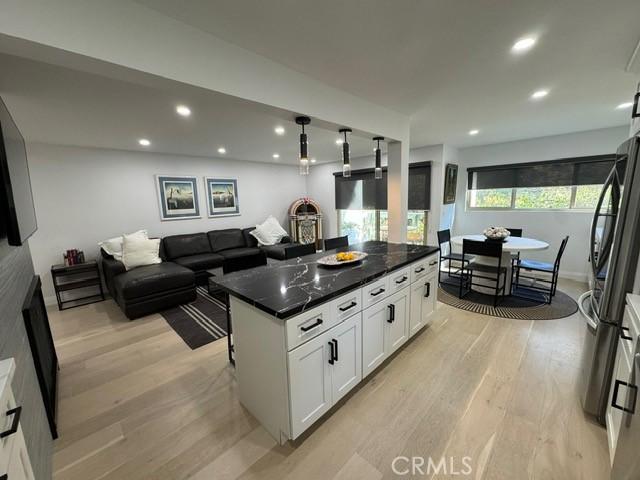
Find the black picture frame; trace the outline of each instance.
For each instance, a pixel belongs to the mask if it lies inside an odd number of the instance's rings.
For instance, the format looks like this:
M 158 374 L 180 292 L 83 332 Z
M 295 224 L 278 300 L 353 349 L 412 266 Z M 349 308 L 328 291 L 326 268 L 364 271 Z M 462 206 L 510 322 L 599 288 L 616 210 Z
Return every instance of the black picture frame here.
M 443 200 L 443 204 L 450 204 L 455 203 L 456 199 L 457 179 L 458 169 L 458 165 L 454 164 L 446 164 L 445 169 L 444 189 Z

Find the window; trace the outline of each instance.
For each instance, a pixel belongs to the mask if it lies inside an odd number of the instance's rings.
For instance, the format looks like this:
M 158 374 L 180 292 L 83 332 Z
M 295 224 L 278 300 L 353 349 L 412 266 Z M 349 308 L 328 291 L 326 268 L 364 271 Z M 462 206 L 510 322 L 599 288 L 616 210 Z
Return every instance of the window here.
M 370 240 L 375 240 L 388 241 L 388 212 L 385 210 L 338 210 L 338 230 L 340 236 L 345 235 L 349 236 L 349 244 L 358 243 Z M 426 244 L 427 218 L 428 212 L 424 211 L 408 211 L 407 243 L 416 244 Z
M 604 182 L 614 164 L 614 155 L 597 156 L 487 167 L 468 169 L 468 185 L 467 204 L 469 208 L 476 209 L 554 210 L 577 209 L 595 209 Z

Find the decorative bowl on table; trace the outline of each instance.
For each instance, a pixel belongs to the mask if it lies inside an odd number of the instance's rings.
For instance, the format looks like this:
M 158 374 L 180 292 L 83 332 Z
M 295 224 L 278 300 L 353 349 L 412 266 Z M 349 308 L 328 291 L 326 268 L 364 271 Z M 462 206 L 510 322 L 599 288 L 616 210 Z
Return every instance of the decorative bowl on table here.
M 326 266 L 332 267 L 355 263 L 361 261 L 369 255 L 367 253 L 356 251 L 350 251 L 348 252 L 341 252 L 334 254 L 328 255 L 317 260 L 317 263 L 321 265 Z
M 503 242 L 510 236 L 510 231 L 503 227 L 488 227 L 482 232 L 488 241 Z

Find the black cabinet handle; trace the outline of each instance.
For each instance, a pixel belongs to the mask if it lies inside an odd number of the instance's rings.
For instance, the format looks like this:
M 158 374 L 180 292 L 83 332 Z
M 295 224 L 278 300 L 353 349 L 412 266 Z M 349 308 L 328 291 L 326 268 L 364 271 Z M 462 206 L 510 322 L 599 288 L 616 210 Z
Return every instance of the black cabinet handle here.
M 10 428 L 4 432 L 0 433 L 0 439 L 8 437 L 16 433 L 18 429 L 22 408 L 23 407 L 19 406 L 6 412 L 6 416 L 14 415 L 13 420 Z
M 425 284 L 426 288 L 426 292 L 424 296 L 426 298 L 428 298 L 430 295 L 430 282 L 428 282 Z
M 389 323 L 393 323 L 395 320 L 395 306 L 394 304 L 390 304 L 389 306 L 388 304 L 389 312 L 389 319 L 386 321 Z
M 436 260 L 434 261 L 429 263 L 429 266 L 433 266 L 437 264 L 439 262 Z
M 306 332 L 319 326 L 323 323 L 322 319 L 318 318 L 314 324 L 307 326 L 303 326 L 299 328 L 304 332 Z
M 420 273 L 424 271 L 425 269 L 424 267 L 420 267 L 414 270 L 415 273 Z
M 374 292 L 370 292 L 371 297 L 372 296 L 376 296 L 381 294 L 386 291 L 385 290 L 384 288 L 380 288 L 378 291 Z
M 343 307 L 339 307 L 339 310 L 343 312 L 344 312 L 358 305 L 357 304 L 357 303 L 352 301 L 348 306 Z
M 396 284 L 400 284 L 404 282 L 409 278 L 405 276 L 403 276 L 400 280 L 396 280 L 395 282 Z
M 611 405 L 612 407 L 623 411 L 629 413 L 634 414 L 637 396 L 637 391 L 638 389 L 636 385 L 632 385 L 626 382 L 616 380 L 612 397 L 612 401 Z M 619 385 L 624 385 L 633 391 L 633 401 L 631 407 L 629 408 L 617 404 L 617 397 L 619 390 Z
M 332 365 L 334 364 L 334 355 L 335 357 L 334 348 L 334 343 L 331 341 L 328 342 L 328 343 L 330 350 L 330 354 L 329 358 L 328 363 Z
M 632 118 L 636 118 L 640 117 L 640 92 L 637 92 L 634 98 L 634 103 L 632 113 Z
M 332 339 L 332 341 L 335 347 L 334 351 L 335 353 L 334 360 L 337 362 L 339 360 L 338 355 L 338 342 L 336 339 Z
M 629 332 L 629 327 L 621 327 L 620 337 L 625 340 L 628 340 L 633 341 L 633 337 L 632 337 L 626 334 Z

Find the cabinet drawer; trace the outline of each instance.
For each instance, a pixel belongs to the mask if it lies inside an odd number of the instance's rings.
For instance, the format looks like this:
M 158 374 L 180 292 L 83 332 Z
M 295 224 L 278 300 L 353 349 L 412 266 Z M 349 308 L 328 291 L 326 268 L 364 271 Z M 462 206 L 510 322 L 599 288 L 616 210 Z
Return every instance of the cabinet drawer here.
M 389 277 L 385 276 L 380 279 L 365 285 L 362 289 L 362 303 L 363 309 L 368 307 L 384 299 L 389 293 L 389 285 L 388 283 Z
M 429 257 L 427 257 L 426 262 L 427 260 L 428 273 L 433 273 L 438 271 L 439 267 L 439 254 L 437 253 Z
M 0 406 L 0 433 L 10 429 L 14 417 L 6 415 L 6 412 L 15 408 L 16 406 L 12 391 L 7 387 L 2 395 Z M 13 447 L 17 435 L 15 434 L 6 437 L 0 440 L 0 475 L 6 472 L 12 455 Z
M 289 351 L 313 338 L 335 325 L 336 320 L 331 313 L 331 302 L 330 302 L 307 311 L 287 320 L 285 329 L 287 349 Z
M 408 267 L 392 272 L 388 275 L 389 279 L 389 293 L 391 294 L 396 292 L 400 290 L 405 287 L 409 286 L 410 282 L 410 270 Z
M 362 310 L 362 289 L 358 289 L 354 291 L 342 296 L 331 302 L 333 315 L 335 323 L 339 323 Z
M 429 259 L 424 259 L 410 265 L 410 282 L 413 283 L 418 280 L 425 277 L 429 272 Z

